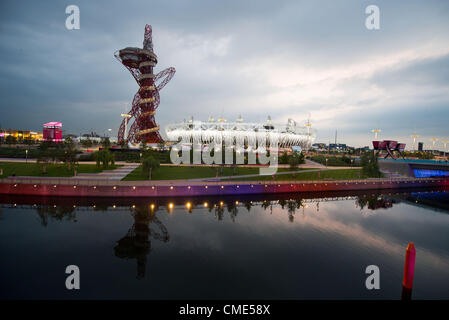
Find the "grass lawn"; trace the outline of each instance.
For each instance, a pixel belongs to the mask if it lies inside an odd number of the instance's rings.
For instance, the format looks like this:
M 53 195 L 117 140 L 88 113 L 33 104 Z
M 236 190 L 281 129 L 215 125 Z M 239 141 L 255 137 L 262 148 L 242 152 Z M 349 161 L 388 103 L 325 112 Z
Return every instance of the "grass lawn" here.
M 35 163 L 7 162 L 0 162 L 0 168 L 3 169 L 3 173 L 0 178 L 5 178 L 13 175 L 14 172 L 16 176 L 30 176 L 53 177 L 73 177 L 73 169 L 70 171 L 68 171 L 66 165 L 62 164 L 47 164 L 47 174 L 42 174 L 42 165 Z M 78 164 L 78 173 L 98 173 L 103 171 L 101 167 L 99 168 L 94 164 Z M 108 170 L 112 170 L 120 166 L 116 165 L 108 168 Z
M 189 179 L 215 177 L 217 172 L 217 167 L 203 166 L 199 167 L 177 166 L 161 166 L 152 172 L 152 180 L 164 180 Z M 141 166 L 139 166 L 124 178 L 121 180 L 127 181 L 148 180 L 148 174 L 144 177 L 141 172 Z M 245 167 L 236 167 L 236 175 L 253 174 L 258 173 L 259 168 Z M 223 176 L 233 175 L 233 168 L 225 167 L 223 169 Z M 218 167 L 219 173 L 219 177 L 221 171 Z
M 216 177 L 217 171 L 217 167 L 205 166 L 197 166 L 193 167 L 183 166 L 162 166 L 152 172 L 152 180 L 173 180 L 182 179 L 211 178 Z M 237 167 L 235 173 L 233 168 L 229 167 L 224 167 L 222 175 L 219 167 L 219 176 L 246 175 L 259 173 L 259 167 Z M 148 174 L 144 177 L 141 172 L 141 167 L 139 166 L 124 178 L 121 180 L 126 181 L 148 180 Z M 292 171 L 288 168 L 279 168 L 278 171 Z M 298 169 L 299 171 L 304 169 Z
M 310 172 L 299 172 L 295 174 L 275 175 L 274 181 L 280 181 L 303 180 L 344 180 L 359 179 L 359 173 L 362 169 L 335 169 L 333 170 L 326 170 Z M 258 176 L 260 177 L 246 178 L 235 178 L 232 180 L 245 181 L 249 181 L 253 180 L 262 181 L 271 181 L 273 180 L 272 176 Z M 364 178 L 361 174 L 360 178 Z

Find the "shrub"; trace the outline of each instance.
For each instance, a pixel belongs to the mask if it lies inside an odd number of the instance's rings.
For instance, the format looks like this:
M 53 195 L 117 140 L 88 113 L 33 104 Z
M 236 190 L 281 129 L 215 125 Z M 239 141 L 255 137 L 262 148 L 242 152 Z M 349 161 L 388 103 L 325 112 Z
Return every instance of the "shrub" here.
M 376 155 L 373 150 L 372 152 L 367 152 L 361 155 L 360 165 L 362 166 L 362 174 L 366 177 L 370 177 L 377 178 L 382 176 L 382 175 L 379 169 L 378 160 L 377 155 Z
M 158 160 L 152 156 L 153 155 L 147 153 L 142 160 L 142 176 L 146 177 L 148 176 L 150 180 L 151 178 L 151 171 L 156 169 L 159 168 L 160 164 L 159 160 Z
M 114 165 L 115 161 L 114 156 L 108 151 L 110 150 L 102 150 L 95 153 L 94 156 L 96 163 L 97 167 L 103 166 L 102 167 L 103 169 L 107 169 L 110 165 Z
M 305 162 L 303 153 L 293 152 L 290 156 L 288 162 L 289 160 L 290 169 L 295 170 L 297 169 L 299 164 L 303 164 Z

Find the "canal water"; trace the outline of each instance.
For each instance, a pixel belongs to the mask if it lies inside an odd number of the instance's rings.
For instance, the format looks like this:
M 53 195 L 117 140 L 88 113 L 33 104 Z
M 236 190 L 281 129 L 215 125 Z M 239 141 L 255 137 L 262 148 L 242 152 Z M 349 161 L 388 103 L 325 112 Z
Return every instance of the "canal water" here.
M 143 199 L 101 199 L 0 197 L 0 299 L 281 299 L 400 299 L 405 250 L 411 240 L 417 249 L 413 299 L 449 299 L 449 192 L 442 190 L 415 190 L 404 192 L 343 192 L 263 196 L 211 198 Z M 380 269 L 380 290 L 367 290 L 365 268 L 374 264 Z M 80 290 L 66 290 L 67 265 L 77 265 L 80 270 Z

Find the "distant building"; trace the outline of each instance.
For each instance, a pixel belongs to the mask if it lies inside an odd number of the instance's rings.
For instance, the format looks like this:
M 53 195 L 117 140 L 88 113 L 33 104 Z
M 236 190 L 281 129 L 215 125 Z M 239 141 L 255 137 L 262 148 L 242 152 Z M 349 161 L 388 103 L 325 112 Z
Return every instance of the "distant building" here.
M 423 142 L 418 142 L 418 151 L 422 152 L 423 150 Z
M 293 146 L 291 147 L 292 151 L 292 152 L 296 152 L 300 153 L 302 152 L 302 148 L 299 146 Z
M 321 150 L 326 150 L 327 148 L 326 144 L 324 143 L 315 143 L 311 145 L 312 149 L 318 150 L 323 151 Z
M 345 144 L 337 144 L 333 143 L 335 144 L 329 144 L 329 149 L 331 150 L 342 151 L 346 151 L 347 149 L 347 145 Z
M 48 141 L 58 142 L 62 142 L 63 141 L 62 136 L 62 123 L 60 122 L 48 122 L 43 125 L 43 140 Z
M 38 132 L 27 130 L 5 129 L 0 129 L 0 141 L 1 143 L 5 143 L 8 136 L 15 138 L 15 141 L 19 142 L 19 143 L 27 140 L 38 141 L 42 140 L 43 137 L 42 132 Z

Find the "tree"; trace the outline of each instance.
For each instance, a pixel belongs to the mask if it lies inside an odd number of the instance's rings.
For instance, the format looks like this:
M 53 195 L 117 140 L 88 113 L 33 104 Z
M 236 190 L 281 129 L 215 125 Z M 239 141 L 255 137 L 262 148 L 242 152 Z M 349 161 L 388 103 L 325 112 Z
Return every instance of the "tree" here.
M 288 162 L 288 155 L 286 151 L 285 150 L 279 159 L 279 162 L 282 164 L 287 164 Z
M 293 152 L 289 159 L 289 161 L 290 169 L 295 170 L 297 170 L 299 164 L 303 164 L 304 162 L 304 157 L 303 153 Z
M 64 151 L 62 154 L 61 160 L 67 165 L 67 170 L 71 170 L 77 162 L 77 155 L 75 145 L 71 137 L 70 136 L 65 138 L 64 143 Z
M 25 139 L 24 137 L 23 143 L 29 145 L 33 144 L 34 142 L 31 137 L 26 137 Z
M 111 145 L 111 143 L 109 137 L 104 137 L 101 142 L 104 150 L 109 150 L 109 149 Z
M 379 169 L 377 154 L 376 155 L 374 151 L 368 151 L 370 152 L 365 152 L 361 157 L 360 163 L 362 167 L 362 174 L 366 177 L 372 177 L 377 178 L 382 176 L 382 175 Z
M 51 141 L 43 141 L 39 146 L 37 154 L 37 163 L 40 163 L 42 166 L 42 173 L 46 174 L 47 172 L 47 168 L 48 164 L 56 162 L 56 161 L 62 157 L 61 152 L 61 146 Z
M 48 164 L 53 162 L 53 159 L 52 150 L 46 149 L 40 151 L 37 156 L 37 163 L 41 165 L 43 175 L 47 173 L 47 168 Z
M 107 148 L 103 150 L 99 151 L 94 154 L 94 158 L 96 162 L 97 167 L 103 166 L 102 167 L 103 169 L 107 169 L 110 165 L 114 165 L 115 161 L 114 157 Z
M 17 142 L 17 138 L 14 137 L 10 135 L 8 135 L 5 140 L 6 143 L 11 145 L 12 144 L 16 144 Z
M 151 181 L 151 176 L 152 170 L 159 168 L 160 164 L 159 162 L 154 156 L 150 154 L 146 154 L 142 160 L 142 176 L 146 177 L 148 172 L 148 176 Z
M 81 140 L 80 142 L 83 147 L 87 148 L 92 147 L 93 143 L 92 144 L 92 140 L 88 139 L 90 138 L 88 136 L 85 140 Z

